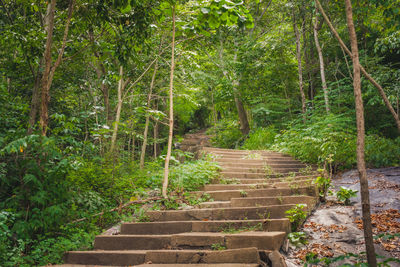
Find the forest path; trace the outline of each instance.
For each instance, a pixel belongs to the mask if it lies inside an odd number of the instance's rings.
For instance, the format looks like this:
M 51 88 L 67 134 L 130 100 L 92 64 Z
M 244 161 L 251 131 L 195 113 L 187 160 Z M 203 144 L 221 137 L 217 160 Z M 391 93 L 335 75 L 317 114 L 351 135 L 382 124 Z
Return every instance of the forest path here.
M 313 209 L 318 199 L 318 193 L 311 181 L 316 175 L 303 164 L 284 154 L 270 151 L 254 151 L 223 149 L 209 147 L 208 137 L 204 133 L 187 135 L 181 146 L 188 151 L 210 154 L 214 161 L 222 166 L 221 177 L 192 195 L 200 197 L 211 197 L 211 201 L 202 203 L 196 208 L 185 210 L 147 211 L 148 222 L 123 223 L 119 235 L 102 235 L 95 237 L 94 251 L 75 251 L 66 253 L 66 266 L 83 265 L 134 266 L 198 266 L 252 267 L 259 266 L 284 266 L 284 260 L 278 251 L 282 247 L 291 228 L 285 212 L 298 204 L 307 204 L 307 209 Z

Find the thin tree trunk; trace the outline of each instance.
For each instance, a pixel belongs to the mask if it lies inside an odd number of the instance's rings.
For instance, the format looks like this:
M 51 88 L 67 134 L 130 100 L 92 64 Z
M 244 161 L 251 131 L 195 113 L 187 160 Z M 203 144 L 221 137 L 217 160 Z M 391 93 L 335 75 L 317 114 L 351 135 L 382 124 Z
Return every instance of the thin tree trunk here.
M 297 26 L 297 25 L 294 12 L 293 13 L 293 26 L 296 39 L 296 56 L 298 63 L 298 70 L 299 84 L 299 88 L 301 96 L 302 106 L 303 120 L 305 124 L 306 121 L 306 100 L 304 92 L 303 83 L 302 63 L 301 58 L 301 54 L 300 35 Z
M 54 17 L 56 2 L 56 0 L 52 0 L 48 3 L 45 21 L 45 29 L 47 33 L 45 48 L 44 57 L 44 69 L 43 74 L 41 80 L 41 99 L 40 122 L 40 126 L 42 135 L 45 136 L 47 131 L 48 121 L 48 113 L 49 91 L 49 77 L 51 69 L 52 61 L 51 49 L 53 41 Z
M 74 4 L 74 0 L 70 0 L 68 11 L 68 15 L 64 32 L 62 45 L 57 58 L 54 64 L 52 64 L 52 58 L 51 51 L 53 42 L 54 20 L 55 10 L 56 4 L 56 0 L 52 0 L 48 5 L 45 22 L 45 29 L 47 33 L 44 56 L 44 69 L 43 74 L 41 78 L 41 98 L 40 121 L 40 126 L 42 135 L 45 136 L 47 132 L 49 115 L 48 114 L 48 106 L 50 99 L 50 89 L 54 76 L 56 70 L 61 63 L 65 48 L 69 31 L 69 26 L 71 21 Z
M 368 74 L 362 65 L 360 65 L 360 69 L 364 76 L 377 88 L 379 93 L 383 99 L 386 106 L 388 108 L 392 115 L 395 120 L 397 127 L 400 133 L 400 121 L 398 113 L 397 114 L 387 97 L 382 87 L 374 80 L 370 74 Z M 338 41 L 340 45 L 345 51 L 349 56 L 353 56 L 351 52 L 344 43 L 335 29 L 324 11 L 322 7 L 322 6 L 318 0 L 315 0 L 318 8 L 323 16 L 325 20 L 335 37 Z
M 120 66 L 120 73 L 119 71 L 120 79 L 118 85 L 118 101 L 117 106 L 116 117 L 114 123 L 114 127 L 111 142 L 110 153 L 114 152 L 116 140 L 117 140 L 117 134 L 120 120 L 120 116 L 122 107 L 122 99 L 123 79 L 123 68 L 124 67 Z
M 174 124 L 173 111 L 173 84 L 175 64 L 175 27 L 175 5 L 172 8 L 172 42 L 171 63 L 170 74 L 169 97 L 169 132 L 168 141 L 167 154 L 165 160 L 164 177 L 162 189 L 162 197 L 167 198 L 168 177 L 169 175 L 169 163 L 171 155 L 172 150 L 173 128 Z
M 154 144 L 153 145 L 154 149 L 154 153 L 153 155 L 154 159 L 156 159 L 158 155 L 158 138 L 159 125 L 158 121 L 155 121 L 153 131 L 153 137 L 154 141 L 153 139 Z
M 142 148 L 141 147 L 140 165 L 140 169 L 143 169 L 144 167 L 145 158 L 147 143 L 148 130 L 149 126 L 150 118 L 149 114 L 146 114 L 146 117 L 143 141 Z M 151 82 L 147 99 L 147 107 L 150 107 L 151 101 L 151 97 L 154 85 L 156 75 L 158 67 L 158 60 L 155 64 L 154 71 L 153 73 Z
M 369 266 L 373 267 L 377 266 L 375 251 L 373 240 L 371 220 L 368 182 L 365 163 L 365 136 L 364 115 L 364 111 L 361 88 L 361 79 L 359 57 L 357 39 L 353 20 L 351 0 L 345 0 L 347 22 L 351 44 L 353 67 L 353 82 L 356 110 L 357 132 L 357 164 L 360 180 L 361 196 L 363 219 L 363 225 L 365 242 L 368 262 Z
M 35 125 L 38 112 L 39 112 L 41 91 L 40 92 L 41 76 L 40 71 L 38 71 L 37 75 L 36 75 L 32 92 L 32 96 L 30 112 L 29 117 L 29 124 L 27 133 L 28 135 L 32 134 Z
M 319 42 L 318 35 L 318 15 L 316 15 L 315 23 L 313 28 L 315 44 L 319 58 L 320 64 L 320 69 L 322 86 L 324 94 L 325 105 L 326 111 L 329 115 L 330 110 L 329 103 L 328 90 L 325 75 L 325 71 L 324 60 L 321 47 Z

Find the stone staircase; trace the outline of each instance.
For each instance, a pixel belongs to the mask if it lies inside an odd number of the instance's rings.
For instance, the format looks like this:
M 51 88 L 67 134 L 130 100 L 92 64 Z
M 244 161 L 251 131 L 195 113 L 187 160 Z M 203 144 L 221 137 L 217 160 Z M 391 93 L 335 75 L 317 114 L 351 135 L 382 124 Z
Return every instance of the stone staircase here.
M 185 210 L 147 211 L 149 222 L 127 223 L 122 224 L 120 235 L 102 235 L 95 237 L 94 251 L 73 251 L 66 253 L 65 259 L 67 264 L 73 265 L 150 266 L 190 266 L 197 267 L 206 266 L 227 267 L 284 266 L 282 261 L 271 256 L 282 247 L 290 230 L 290 223 L 284 212 L 298 204 L 307 204 L 308 209 L 312 209 L 316 204 L 318 191 L 311 182 L 315 175 L 311 174 L 306 175 L 301 170 L 305 165 L 284 154 L 268 151 L 249 151 L 222 149 L 203 147 L 202 151 L 210 156 L 222 166 L 221 178 L 206 186 L 200 191 L 192 193 L 198 197 L 206 195 L 213 200 L 201 203 L 197 208 Z

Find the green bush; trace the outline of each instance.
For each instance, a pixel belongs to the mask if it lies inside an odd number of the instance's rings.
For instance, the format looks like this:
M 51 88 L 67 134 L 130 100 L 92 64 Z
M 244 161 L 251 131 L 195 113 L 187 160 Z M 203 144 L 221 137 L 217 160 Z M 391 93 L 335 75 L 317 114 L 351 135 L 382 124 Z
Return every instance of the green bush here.
M 354 128 L 349 127 L 349 125 L 355 125 L 353 121 L 346 116 L 330 114 L 322 116 L 312 116 L 306 124 L 295 122 L 275 137 L 275 144 L 270 148 L 287 153 L 305 162 L 317 164 L 332 163 L 334 170 L 354 167 L 357 163 L 356 158 L 356 149 L 357 135 Z M 400 164 L 400 137 L 394 140 L 385 138 L 375 135 L 367 135 L 365 148 L 366 156 L 366 162 L 369 167 L 373 167 L 396 166 Z
M 366 154 L 366 161 L 369 167 L 374 167 L 376 168 L 388 166 L 398 166 L 400 163 L 400 136 L 393 140 L 381 137 L 377 135 L 368 135 L 366 138 L 366 144 L 365 148 Z
M 210 141 L 214 146 L 222 148 L 234 148 L 238 147 L 243 140 L 243 136 L 240 130 L 239 123 L 236 121 L 222 120 L 215 126 L 211 128 L 207 131 L 208 134 L 212 134 L 213 136 Z
M 198 160 L 196 161 L 189 161 L 170 168 L 169 181 L 169 191 L 174 191 L 180 193 L 187 191 L 194 191 L 211 182 L 211 180 L 218 177 L 220 168 L 217 163 L 205 160 Z M 147 181 L 146 187 L 153 188 L 161 188 L 162 183 L 163 179 L 163 170 L 160 171 L 152 175 Z
M 265 128 L 258 128 L 250 133 L 249 137 L 245 140 L 244 144 L 242 147 L 243 149 L 254 150 L 258 150 L 269 149 L 273 144 L 277 133 L 276 129 L 272 126 Z
M 272 148 L 290 154 L 303 161 L 310 163 L 323 163 L 328 159 L 332 161 L 335 168 L 342 167 L 352 167 L 356 162 L 356 156 L 355 152 L 356 144 L 356 138 L 355 129 L 348 126 L 353 122 L 344 116 L 334 115 L 333 114 L 326 116 L 313 116 L 306 124 L 300 123 L 294 123 L 286 130 L 276 136 L 275 144 Z

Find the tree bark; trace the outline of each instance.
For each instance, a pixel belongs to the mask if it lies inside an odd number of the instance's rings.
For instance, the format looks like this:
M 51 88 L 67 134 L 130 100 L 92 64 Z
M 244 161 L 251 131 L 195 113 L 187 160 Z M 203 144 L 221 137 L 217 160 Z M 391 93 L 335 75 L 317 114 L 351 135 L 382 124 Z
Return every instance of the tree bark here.
M 361 78 L 357 39 L 353 19 L 351 0 L 345 0 L 347 22 L 351 44 L 353 67 L 353 83 L 355 100 L 356 110 L 357 132 L 357 164 L 360 180 L 361 196 L 363 219 L 363 225 L 365 242 L 368 262 L 369 266 L 373 267 L 377 266 L 375 251 L 373 240 L 371 220 L 369 192 L 365 161 L 365 137 L 364 114 L 361 86 Z
M 41 95 L 40 85 L 41 83 L 41 75 L 39 70 L 35 78 L 34 85 L 32 91 L 32 96 L 30 112 L 29 117 L 29 124 L 27 132 L 28 135 L 32 134 L 33 132 L 36 121 L 37 115 L 39 111 Z
M 114 127 L 112 136 L 110 149 L 110 153 L 114 152 L 118 129 L 120 120 L 120 116 L 122 107 L 122 100 L 123 80 L 123 68 L 124 67 L 120 66 L 120 73 L 119 71 L 120 79 L 118 85 L 118 93 L 117 91 L 118 96 L 118 100 L 116 113 L 116 117 L 114 123 Z
M 47 34 L 45 47 L 44 58 L 44 69 L 43 74 L 41 80 L 41 102 L 40 119 L 40 123 L 41 133 L 44 137 L 46 135 L 48 123 L 48 113 L 49 91 L 49 77 L 51 69 L 52 61 L 51 49 L 53 41 L 54 19 L 56 0 L 52 0 L 48 3 L 45 21 L 45 29 Z
M 325 105 L 326 111 L 329 115 L 330 110 L 329 101 L 328 90 L 326 81 L 325 72 L 324 60 L 321 47 L 319 42 L 318 33 L 319 28 L 318 23 L 318 15 L 316 15 L 315 22 L 313 29 L 314 35 L 315 44 L 319 58 L 320 66 L 320 70 L 322 86 L 324 94 Z
M 162 189 L 162 197 L 167 198 L 168 179 L 169 173 L 169 163 L 171 155 L 172 150 L 173 128 L 174 124 L 173 111 L 173 82 L 174 78 L 175 60 L 175 18 L 175 5 L 172 8 L 172 42 L 171 61 L 170 74 L 169 97 L 169 130 L 168 141 L 167 154 L 165 160 L 164 177 Z
M 140 163 L 140 169 L 143 169 L 144 167 L 145 158 L 147 143 L 148 130 L 149 126 L 150 118 L 149 114 L 147 112 L 146 117 L 144 133 L 143 142 L 141 150 Z M 154 69 L 147 99 L 147 107 L 150 107 L 151 101 L 151 97 L 154 85 L 156 75 L 158 68 L 158 62 L 156 62 L 155 65 Z
M 360 65 L 360 69 L 364 76 L 377 88 L 379 93 L 383 99 L 384 103 L 391 113 L 396 123 L 397 127 L 400 133 L 400 121 L 399 116 L 396 112 L 392 106 L 385 93 L 382 87 L 374 80 L 370 74 L 368 74 L 362 65 Z M 323 16 L 325 20 L 335 37 L 338 41 L 340 45 L 349 56 L 353 56 L 351 52 L 344 43 L 330 21 L 320 3 L 318 0 L 315 0 L 318 8 Z
M 299 85 L 300 95 L 301 93 L 302 109 L 303 118 L 304 124 L 306 121 L 306 100 L 304 92 L 303 81 L 302 65 L 301 56 L 301 52 L 300 35 L 298 30 L 294 12 L 293 13 L 293 26 L 296 39 L 296 56 L 298 63 L 298 69 Z
M 45 21 L 45 30 L 47 34 L 45 48 L 44 57 L 44 70 L 41 79 L 41 102 L 40 117 L 40 121 L 41 135 L 46 136 L 48 125 L 48 106 L 50 99 L 50 89 L 54 76 L 56 70 L 61 63 L 64 52 L 69 31 L 69 27 L 72 16 L 73 9 L 74 5 L 74 0 L 70 0 L 68 11 L 68 15 L 64 32 L 62 45 L 58 54 L 58 56 L 54 64 L 52 64 L 52 59 L 51 50 L 53 43 L 54 19 L 56 3 L 56 0 L 50 0 L 52 1 L 48 4 Z

